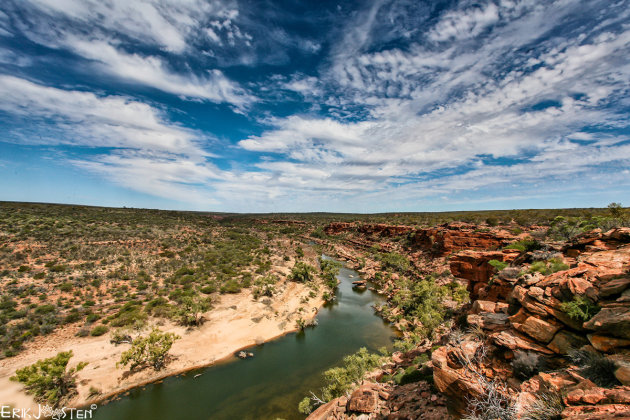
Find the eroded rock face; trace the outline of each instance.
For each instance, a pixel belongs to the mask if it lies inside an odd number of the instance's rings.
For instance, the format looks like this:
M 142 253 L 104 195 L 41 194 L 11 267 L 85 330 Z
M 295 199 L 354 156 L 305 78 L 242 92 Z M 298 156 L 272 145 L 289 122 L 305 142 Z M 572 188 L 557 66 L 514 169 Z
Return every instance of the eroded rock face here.
M 449 263 L 453 275 L 468 282 L 471 299 L 461 330 L 441 342 L 442 347 L 434 348 L 434 343 L 427 343 L 426 348 L 432 349 L 431 360 L 424 367 L 431 368 L 435 386 L 442 394 L 433 396 L 418 383 L 378 391 L 363 389 L 356 391 L 350 398 L 320 409 L 328 413 L 326 418 L 426 418 L 425 413 L 440 413 L 441 406 L 424 403 L 446 397 L 450 412 L 457 417 L 466 414 L 470 399 L 484 394 L 484 380 L 506 384 L 502 392 L 518 401 L 522 410 L 535 401 L 540 392 L 562 392 L 565 396 L 563 418 L 579 419 L 630 418 L 630 306 L 630 229 L 619 229 L 606 232 L 591 232 L 565 247 L 555 243 L 546 244 L 541 252 L 519 255 L 518 251 L 501 251 L 497 249 L 511 241 L 493 232 L 477 232 L 464 225 L 415 230 L 409 238 L 420 251 L 414 254 L 413 264 L 422 256 L 442 256 L 450 254 Z M 614 362 L 614 375 L 623 386 L 601 388 L 583 376 L 584 372 L 565 356 L 575 349 L 592 351 Z M 566 302 L 575 302 L 575 297 L 586 298 L 602 309 L 586 322 L 574 313 L 569 315 Z M 529 269 L 534 260 L 544 261 L 552 257 L 562 260 L 571 267 L 548 275 Z M 418 355 L 395 354 L 392 367 L 382 374 L 393 375 Z M 367 235 L 387 235 L 400 232 L 366 226 L 361 233 Z M 497 272 L 488 262 L 492 259 L 511 263 L 508 269 Z M 524 363 L 533 369 L 519 371 Z M 438 257 L 431 260 L 445 262 L 446 258 Z M 405 390 L 405 394 L 397 394 L 397 390 Z M 392 282 L 389 288 L 393 289 L 397 282 Z
M 514 237 L 505 231 L 479 232 L 468 226 L 447 225 L 441 227 L 415 230 L 413 238 L 413 244 L 421 250 L 437 255 L 446 255 L 457 251 L 466 250 L 487 250 L 498 249 L 506 245 Z
M 467 342 L 456 348 L 448 346 L 441 347 L 432 353 L 433 376 L 435 387 L 449 399 L 449 410 L 456 414 L 462 415 L 466 412 L 467 406 L 467 402 L 466 398 L 480 396 L 484 390 L 467 369 L 459 362 L 462 357 L 470 359 L 474 359 L 475 355 L 481 343 L 477 342 Z

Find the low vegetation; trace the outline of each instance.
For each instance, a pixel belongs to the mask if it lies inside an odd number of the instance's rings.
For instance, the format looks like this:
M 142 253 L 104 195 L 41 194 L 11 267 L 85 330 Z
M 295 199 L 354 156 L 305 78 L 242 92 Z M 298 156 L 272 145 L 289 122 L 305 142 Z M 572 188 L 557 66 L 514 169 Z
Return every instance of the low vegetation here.
M 75 374 L 86 366 L 88 363 L 79 363 L 75 367 L 68 369 L 68 364 L 73 355 L 72 351 L 58 353 L 55 357 L 38 361 L 32 365 L 23 368 L 16 371 L 15 375 L 9 379 L 19 382 L 23 384 L 28 393 L 32 394 L 36 401 L 49 404 L 56 408 L 63 401 L 73 395 L 76 391 L 76 381 Z
M 562 303 L 561 305 L 561 309 L 568 314 L 569 317 L 576 320 L 580 320 L 585 322 L 589 320 L 600 310 L 599 306 L 594 303 L 588 298 L 584 296 L 579 296 L 575 295 L 571 301 Z

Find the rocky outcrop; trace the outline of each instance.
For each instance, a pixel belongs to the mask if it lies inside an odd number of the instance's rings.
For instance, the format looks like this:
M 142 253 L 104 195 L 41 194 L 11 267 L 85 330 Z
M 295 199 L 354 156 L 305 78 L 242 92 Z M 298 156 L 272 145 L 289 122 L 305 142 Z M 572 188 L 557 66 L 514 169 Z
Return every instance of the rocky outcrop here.
M 370 419 L 410 419 L 447 420 L 451 418 L 446 407 L 446 398 L 433 392 L 430 385 L 425 381 L 421 381 L 394 387 L 390 385 L 367 382 L 361 385 L 348 397 L 344 396 L 335 399 L 321 406 L 308 416 L 307 420 L 353 419 L 357 418 Z
M 400 376 L 422 352 L 430 357 L 430 361 L 418 367 L 418 371 L 430 369 L 436 394 L 423 379 L 403 386 L 394 383 L 362 385 L 348 397 L 343 397 L 320 407 L 312 418 L 447 418 L 446 409 L 456 418 L 468 414 L 471 399 L 487 396 L 492 393 L 525 413 L 546 395 L 563 395 L 561 418 L 583 419 L 630 418 L 630 229 L 615 229 L 607 232 L 595 231 L 581 236 L 565 246 L 556 242 L 543 244 L 542 249 L 528 253 L 501 249 L 515 238 L 498 230 L 480 231 L 466 225 L 446 225 L 435 228 L 410 230 L 406 246 L 398 241 L 390 241 L 397 253 L 411 244 L 410 260 L 418 272 L 434 273 L 447 262 L 454 277 L 467 281 L 471 302 L 460 315 L 460 329 L 431 343 L 426 343 L 405 354 L 395 354 L 390 365 L 382 368 L 377 378 Z M 389 230 L 377 225 L 345 227 L 361 235 L 352 237 L 362 245 L 353 245 L 354 249 L 365 249 L 371 244 L 385 242 L 374 238 L 404 234 L 405 230 Z M 594 355 L 607 370 L 608 382 L 599 386 L 580 362 L 569 357 L 576 349 Z M 395 294 L 399 274 L 392 274 L 380 284 L 384 294 L 390 298 Z M 374 274 L 380 270 L 378 262 L 366 260 L 362 271 Z M 507 267 L 499 271 L 488 263 L 492 260 L 508 263 Z M 408 329 L 412 326 L 404 319 L 399 323 Z M 393 307 L 390 313 L 399 314 L 401 309 Z
M 496 230 L 484 232 L 477 230 L 473 227 L 459 224 L 454 224 L 450 225 L 444 225 L 436 228 L 420 229 L 412 233 L 412 242 L 414 246 L 426 252 L 439 256 L 447 255 L 457 251 L 468 250 L 493 250 L 498 249 L 508 244 L 515 237 L 508 232 L 501 230 Z
M 564 252 L 580 249 L 573 267 L 546 275 L 539 273 L 528 274 L 528 259 L 506 255 L 499 251 L 461 251 L 450 258 L 451 271 L 455 276 L 468 280 L 472 303 L 466 317 L 468 326 L 474 326 L 476 332 L 434 351 L 432 359 L 435 386 L 449 398 L 449 404 L 458 415 L 464 415 L 468 400 L 484 392 L 484 384 L 492 382 L 507 384 L 502 391 L 509 401 L 518 401 L 522 408 L 539 398 L 539 392 L 565 392 L 563 418 L 589 419 L 608 418 L 630 418 L 630 315 L 630 230 L 618 229 L 606 233 L 596 232 L 583 236 L 564 248 Z M 611 360 L 619 385 L 603 389 L 585 377 L 581 367 L 574 364 L 566 355 L 576 349 L 591 352 L 600 360 Z M 519 273 L 496 273 L 488 263 L 492 259 L 512 262 Z M 518 380 L 524 373 L 539 370 L 541 366 L 554 367 L 551 374 L 542 372 L 525 382 Z M 565 254 L 556 254 L 553 258 L 570 258 Z M 477 357 L 482 347 L 485 357 Z
M 324 227 L 324 233 L 331 235 L 336 235 L 345 232 L 355 231 L 364 235 L 378 235 L 384 237 L 393 237 L 407 234 L 413 231 L 413 227 L 401 225 L 377 224 L 363 224 L 340 222 L 333 222 Z
M 356 227 L 356 223 L 338 222 L 334 222 L 329 224 L 323 228 L 324 232 L 329 235 L 336 235 L 348 231 L 352 230 Z

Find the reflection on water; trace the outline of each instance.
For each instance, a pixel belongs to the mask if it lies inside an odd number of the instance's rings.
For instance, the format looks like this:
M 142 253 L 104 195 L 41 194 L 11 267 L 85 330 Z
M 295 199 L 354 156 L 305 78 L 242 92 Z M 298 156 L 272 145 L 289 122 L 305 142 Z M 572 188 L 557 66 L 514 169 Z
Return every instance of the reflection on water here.
M 351 282 L 359 277 L 357 272 L 343 267 L 338 277 L 341 281 L 336 295 L 337 300 L 321 309 L 318 315 L 318 326 L 307 330 L 303 333 L 294 333 L 251 349 L 256 357 L 244 360 L 232 360 L 166 380 L 162 383 L 152 385 L 132 391 L 129 396 L 99 408 L 94 412 L 96 420 L 181 419 L 304 419 L 297 411 L 298 402 L 311 390 L 316 391 L 322 386 L 321 373 L 327 368 L 339 364 L 344 356 L 364 346 L 373 351 L 383 346 L 390 347 L 395 334 L 391 328 L 373 313 L 372 305 L 383 300 L 380 296 L 369 290 L 353 290 Z

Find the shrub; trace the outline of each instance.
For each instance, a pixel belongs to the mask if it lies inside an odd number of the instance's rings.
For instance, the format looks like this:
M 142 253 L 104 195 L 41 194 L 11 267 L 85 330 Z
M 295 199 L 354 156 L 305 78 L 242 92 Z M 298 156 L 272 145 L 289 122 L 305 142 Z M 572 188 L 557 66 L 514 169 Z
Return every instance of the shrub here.
M 530 378 L 542 370 L 544 362 L 539 354 L 532 352 L 525 352 L 517 351 L 514 359 L 512 362 L 512 366 L 515 377 L 525 380 Z
M 297 247 L 295 250 L 297 258 L 303 258 L 305 254 L 304 253 L 303 249 L 301 247 Z
M 580 367 L 580 372 L 585 378 L 589 379 L 599 386 L 609 388 L 620 384 L 615 375 L 616 366 L 615 362 L 596 352 L 583 350 L 574 350 L 569 353 L 569 357 L 574 363 Z
M 623 213 L 623 207 L 621 203 L 611 202 L 607 207 L 612 217 L 617 219 L 621 217 Z
M 524 420 L 555 420 L 561 418 L 561 414 L 564 409 L 562 397 L 559 393 L 543 392 L 535 394 L 535 399 L 523 411 L 521 419 Z
M 581 320 L 585 322 L 591 319 L 600 309 L 600 307 L 592 302 L 589 298 L 582 296 L 575 295 L 572 301 L 561 303 L 561 310 L 567 313 L 570 318 L 577 320 Z
M 103 325 L 98 325 L 91 330 L 90 335 L 95 337 L 100 336 L 104 334 L 109 330 L 107 326 Z
M 173 316 L 178 323 L 185 326 L 197 326 L 203 323 L 203 319 L 202 314 L 210 308 L 210 302 L 205 298 L 193 297 L 187 296 L 182 299 L 175 308 Z
M 565 264 L 561 260 L 557 258 L 553 258 L 547 262 L 543 261 L 537 261 L 531 264 L 529 271 L 530 273 L 539 272 L 544 275 L 548 275 L 556 272 L 565 270 L 569 269 L 569 266 Z
M 432 372 L 428 373 L 418 369 L 414 366 L 409 366 L 403 371 L 394 376 L 393 379 L 398 385 L 403 385 L 411 383 L 429 379 L 429 376 L 432 381 Z
M 203 286 L 200 290 L 201 292 L 205 294 L 211 294 L 217 291 L 217 288 L 215 284 L 213 283 Z
M 315 268 L 306 263 L 299 261 L 301 262 L 296 262 L 294 266 L 291 271 L 290 275 L 288 276 L 289 280 L 304 283 L 314 280 Z
M 518 250 L 522 252 L 530 252 L 536 250 L 541 249 L 541 244 L 537 241 L 533 239 L 524 239 L 519 241 L 518 241 L 508 245 L 503 249 L 514 249 Z
M 87 314 L 86 322 L 88 323 L 92 323 L 100 319 L 100 315 L 92 313 L 88 315 Z
M 506 262 L 495 260 L 493 259 L 488 262 L 488 264 L 495 268 L 496 271 L 499 272 L 506 268 L 508 265 L 508 263 Z
M 319 261 L 320 265 L 321 275 L 326 285 L 332 290 L 337 286 L 337 275 L 339 274 L 342 264 L 336 261 L 332 260 L 327 260 L 320 258 Z
M 221 285 L 220 290 L 221 293 L 236 293 L 240 292 L 241 288 L 237 280 L 233 279 L 231 279 Z
M 16 371 L 16 375 L 10 378 L 12 381 L 16 381 L 24 384 L 27 392 L 33 394 L 37 401 L 51 404 L 56 408 L 61 401 L 74 393 L 76 389 L 75 373 L 86 367 L 87 363 L 81 362 L 75 368 L 67 369 L 68 362 L 73 355 L 72 351 L 58 353 L 55 357 L 40 360 L 34 364 L 23 368 Z
M 90 334 L 90 330 L 86 327 L 83 327 L 79 329 L 75 335 L 78 337 L 86 337 Z
M 391 253 L 380 254 L 378 258 L 381 262 L 384 268 L 389 268 L 399 272 L 407 272 L 410 268 L 410 264 L 408 259 L 403 255 L 393 252 L 389 252 Z
M 117 365 L 125 366 L 130 365 L 131 371 L 137 367 L 143 367 L 147 366 L 151 367 L 155 370 L 159 370 L 164 367 L 169 351 L 174 341 L 180 337 L 172 333 L 164 333 L 155 327 L 147 337 L 139 337 L 134 340 L 130 349 L 121 354 L 121 358 Z
M 431 336 L 436 327 L 443 322 L 446 314 L 446 308 L 443 304 L 443 299 L 450 295 L 450 287 L 437 285 L 433 277 L 419 281 L 415 282 L 408 281 L 401 284 L 401 288 L 392 299 L 392 303 L 403 311 L 403 314 L 413 318 L 421 323 L 421 327 L 417 328 L 417 332 L 424 336 Z
M 110 322 L 113 327 L 119 327 L 131 325 L 138 323 L 143 323 L 147 320 L 147 315 L 142 310 L 142 304 L 137 301 L 129 301 L 123 305 L 115 315 L 109 317 Z

